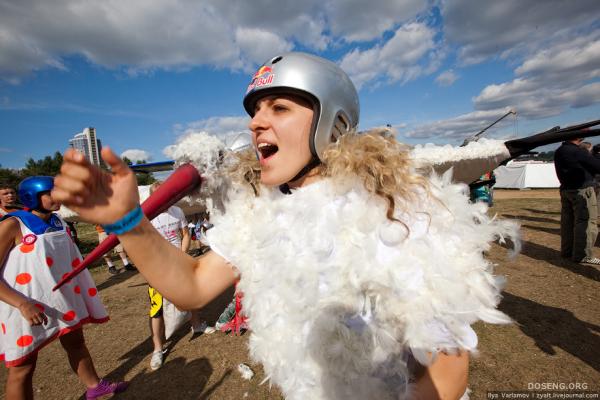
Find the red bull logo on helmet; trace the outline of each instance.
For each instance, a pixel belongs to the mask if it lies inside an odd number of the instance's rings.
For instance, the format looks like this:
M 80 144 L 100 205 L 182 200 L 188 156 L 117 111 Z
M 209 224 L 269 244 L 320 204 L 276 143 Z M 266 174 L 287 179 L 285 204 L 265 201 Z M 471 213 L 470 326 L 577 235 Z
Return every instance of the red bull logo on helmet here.
M 266 75 L 272 73 L 272 69 L 270 67 L 266 66 L 261 66 L 254 75 L 253 78 L 253 80 L 261 77 L 264 75 Z
M 247 89 L 246 93 L 247 93 L 256 88 L 264 86 L 269 85 L 273 82 L 274 76 L 271 68 L 267 66 L 261 66 L 254 75 L 252 80 Z

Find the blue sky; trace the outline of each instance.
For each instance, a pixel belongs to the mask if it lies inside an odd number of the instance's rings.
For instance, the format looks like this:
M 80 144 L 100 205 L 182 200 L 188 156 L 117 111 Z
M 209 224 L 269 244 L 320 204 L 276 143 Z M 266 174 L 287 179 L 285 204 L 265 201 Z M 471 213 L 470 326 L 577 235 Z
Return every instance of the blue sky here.
M 10 0 L 0 2 L 0 165 L 20 169 L 29 157 L 38 158 L 66 149 L 69 138 L 89 126 L 95 127 L 101 140 L 121 154 L 153 161 L 164 160 L 163 150 L 187 132 L 204 130 L 220 136 L 244 130 L 247 120 L 241 102 L 249 77 L 263 61 L 284 51 L 306 51 L 332 59 L 345 69 L 359 88 L 361 104 L 361 130 L 390 123 L 397 129 L 399 139 L 411 144 L 428 142 L 457 144 L 513 107 L 518 113 L 517 119 L 509 118 L 485 135 L 501 138 L 527 135 L 558 125 L 564 126 L 600 117 L 600 3 L 596 0 L 505 0 L 501 2 L 413 0 L 368 2 L 359 0 L 254 1 L 108 0 L 103 2 Z

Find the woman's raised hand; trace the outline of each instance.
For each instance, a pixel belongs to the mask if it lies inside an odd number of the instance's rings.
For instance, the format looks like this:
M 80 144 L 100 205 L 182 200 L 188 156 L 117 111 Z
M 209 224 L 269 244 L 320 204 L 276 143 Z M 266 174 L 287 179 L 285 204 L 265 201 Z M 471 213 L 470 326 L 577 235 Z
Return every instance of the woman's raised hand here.
M 53 199 L 63 204 L 79 214 L 83 220 L 97 224 L 110 224 L 116 222 L 139 204 L 139 197 L 135 175 L 121 159 L 108 147 L 102 149 L 101 155 L 105 162 L 111 169 L 112 173 L 102 170 L 95 165 L 91 165 L 81 153 L 71 149 L 67 150 L 64 155 L 60 173 L 55 179 L 52 194 Z

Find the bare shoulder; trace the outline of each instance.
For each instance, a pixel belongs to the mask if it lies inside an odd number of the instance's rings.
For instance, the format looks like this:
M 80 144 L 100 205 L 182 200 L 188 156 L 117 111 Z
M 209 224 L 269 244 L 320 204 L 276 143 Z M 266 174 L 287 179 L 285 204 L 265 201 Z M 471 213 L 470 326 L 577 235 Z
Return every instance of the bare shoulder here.
M 10 217 L 0 222 L 0 242 L 15 242 L 20 241 L 21 237 L 21 233 L 19 221 L 15 218 Z
M 7 234 L 13 232 L 20 232 L 20 225 L 17 219 L 13 217 L 10 217 L 0 222 L 0 230 L 1 234 Z

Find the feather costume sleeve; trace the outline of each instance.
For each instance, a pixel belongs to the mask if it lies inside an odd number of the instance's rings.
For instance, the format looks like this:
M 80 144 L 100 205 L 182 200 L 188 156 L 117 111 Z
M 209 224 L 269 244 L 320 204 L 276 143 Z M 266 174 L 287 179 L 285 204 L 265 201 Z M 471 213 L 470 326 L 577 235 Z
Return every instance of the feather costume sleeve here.
M 491 171 L 497 167 L 503 162 L 511 158 L 511 154 L 503 141 L 482 138 L 476 142 L 470 142 L 467 146 L 461 147 L 456 147 L 449 145 L 441 146 L 430 144 L 415 147 L 411 152 L 411 157 L 417 168 L 427 174 L 433 170 L 436 174 L 441 175 L 452 168 L 452 180 L 456 182 L 460 182 L 468 184 L 476 180 L 485 173 Z

